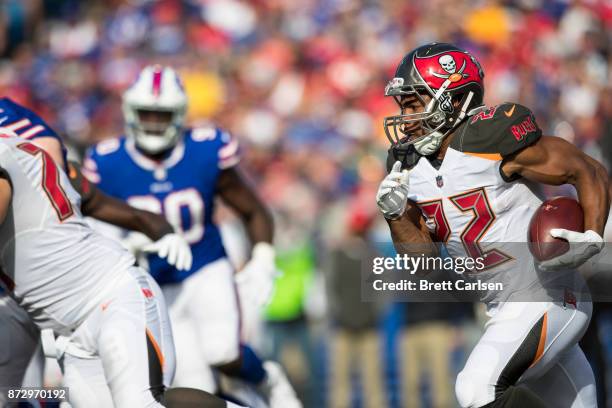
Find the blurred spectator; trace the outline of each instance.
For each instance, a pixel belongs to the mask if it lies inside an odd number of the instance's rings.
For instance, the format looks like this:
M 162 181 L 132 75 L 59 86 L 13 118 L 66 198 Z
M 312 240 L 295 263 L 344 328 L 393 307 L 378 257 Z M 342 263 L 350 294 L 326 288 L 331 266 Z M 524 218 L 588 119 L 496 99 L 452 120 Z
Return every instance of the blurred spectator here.
M 423 406 L 423 379 L 427 379 L 430 405 L 434 407 L 453 407 L 455 403 L 451 355 L 457 344 L 457 325 L 465 319 L 471 316 L 471 305 L 455 303 L 411 303 L 406 304 L 406 314 L 405 324 L 400 345 L 402 380 L 402 396 L 403 406 L 409 408 L 418 408 Z
M 371 408 L 388 406 L 383 384 L 381 338 L 378 326 L 380 319 L 380 304 L 362 301 L 360 276 L 364 257 L 373 250 L 366 237 L 373 216 L 358 208 L 354 208 L 349 212 L 345 236 L 336 247 L 330 250 L 324 270 L 327 284 L 329 304 L 329 318 L 333 326 L 330 338 L 330 358 L 329 403 L 331 408 L 345 408 L 351 406 L 351 380 L 353 372 L 358 373 L 363 389 L 363 406 Z
M 285 366 L 289 376 L 301 400 L 308 406 L 317 406 L 317 386 L 316 377 L 317 370 L 313 341 L 310 334 L 305 313 L 305 303 L 314 270 L 314 259 L 311 244 L 307 239 L 300 241 L 291 241 L 290 245 L 281 245 L 277 253 L 277 265 L 281 274 L 275 282 L 275 291 L 272 299 L 265 312 L 265 331 L 264 350 L 266 357 L 280 362 Z M 287 237 L 286 232 L 282 236 Z

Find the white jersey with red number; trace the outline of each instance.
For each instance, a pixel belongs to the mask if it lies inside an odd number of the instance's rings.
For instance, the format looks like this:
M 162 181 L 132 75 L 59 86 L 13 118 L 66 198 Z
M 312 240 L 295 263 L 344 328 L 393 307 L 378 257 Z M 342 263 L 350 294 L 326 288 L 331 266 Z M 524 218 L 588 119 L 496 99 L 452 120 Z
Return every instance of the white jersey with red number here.
M 503 158 L 537 141 L 541 135 L 530 110 L 519 105 L 505 104 L 490 108 L 471 118 L 457 130 L 440 166 L 436 168 L 427 158 L 421 158 L 409 171 L 409 199 L 417 204 L 426 220 L 436 241 L 444 243 L 451 257 L 461 257 L 484 258 L 485 269 L 478 274 L 484 280 L 493 278 L 510 285 L 513 291 L 524 289 L 537 282 L 533 259 L 526 250 L 527 235 L 529 222 L 542 201 L 529 183 L 522 179 L 508 179 L 499 172 Z M 481 299 L 486 302 L 494 300 L 490 294 Z M 390 154 L 389 163 L 396 159 Z M 505 277 L 502 272 L 510 272 Z
M 12 199 L 6 219 L 0 226 L 0 280 L 22 308 L 24 308 L 40 328 L 50 328 L 62 332 L 75 327 L 96 307 L 122 274 L 134 263 L 134 258 L 117 243 L 101 236 L 88 227 L 80 212 L 80 196 L 72 187 L 67 176 L 42 149 L 18 137 L 11 137 L 0 131 L 0 167 L 4 177 L 9 179 L 12 187 Z

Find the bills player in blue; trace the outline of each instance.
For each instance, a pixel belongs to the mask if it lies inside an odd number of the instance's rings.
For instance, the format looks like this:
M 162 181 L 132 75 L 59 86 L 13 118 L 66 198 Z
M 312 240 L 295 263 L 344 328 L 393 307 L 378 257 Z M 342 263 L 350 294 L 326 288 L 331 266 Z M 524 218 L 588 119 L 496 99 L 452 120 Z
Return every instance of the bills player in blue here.
M 144 69 L 134 83 L 123 95 L 123 109 L 126 125 L 126 136 L 102 142 L 90 149 L 83 166 L 83 173 L 103 191 L 136 207 L 164 215 L 191 245 L 194 265 L 187 271 L 180 271 L 159 257 L 148 255 L 147 261 L 151 274 L 162 287 L 168 303 L 177 349 L 177 369 L 174 385 L 212 391 L 216 389 L 209 367 L 215 368 L 224 374 L 252 385 L 271 407 L 297 407 L 301 406 L 279 366 L 271 361 L 263 363 L 249 347 L 240 343 L 240 314 L 235 282 L 240 285 L 241 300 L 260 306 L 270 297 L 276 271 L 272 244 L 273 226 L 269 212 L 235 167 L 238 162 L 238 142 L 226 132 L 216 127 L 184 128 L 187 98 L 177 73 L 169 67 L 149 66 Z M 213 220 L 214 200 L 218 196 L 241 217 L 253 245 L 251 261 L 235 276 L 223 246 L 219 230 Z

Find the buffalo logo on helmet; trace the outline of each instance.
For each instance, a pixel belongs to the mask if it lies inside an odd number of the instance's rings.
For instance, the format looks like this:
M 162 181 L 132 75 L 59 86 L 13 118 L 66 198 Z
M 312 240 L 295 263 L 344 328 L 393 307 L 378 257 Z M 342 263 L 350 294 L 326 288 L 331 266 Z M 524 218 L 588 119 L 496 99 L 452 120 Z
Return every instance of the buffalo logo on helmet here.
M 439 78 L 447 79 L 451 82 L 457 82 L 470 76 L 466 73 L 464 73 L 466 66 L 466 61 L 467 60 L 463 59 L 461 67 L 457 71 L 457 64 L 453 56 L 449 54 L 444 54 L 438 58 L 438 62 L 444 71 L 446 71 L 446 74 L 442 74 L 434 72 L 431 74 Z

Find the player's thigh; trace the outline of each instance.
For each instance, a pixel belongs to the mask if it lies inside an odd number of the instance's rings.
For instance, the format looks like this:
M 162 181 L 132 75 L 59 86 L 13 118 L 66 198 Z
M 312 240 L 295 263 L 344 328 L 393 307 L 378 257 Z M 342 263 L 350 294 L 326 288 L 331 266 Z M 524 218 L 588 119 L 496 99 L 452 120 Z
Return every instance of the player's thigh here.
M 163 383 L 166 388 L 171 384 L 176 370 L 176 351 L 172 326 L 164 296 L 160 288 L 151 276 L 145 273 L 144 277 L 141 277 L 145 281 L 140 283 L 141 288 L 152 290 L 153 295 L 152 299 L 145 296 L 145 310 L 148 345 L 157 344 L 158 350 L 156 351 L 163 355 L 162 367 L 163 373 Z
M 595 382 L 594 376 L 591 367 L 582 351 L 578 345 L 574 345 L 559 357 L 558 361 L 541 376 L 524 382 L 520 385 L 529 389 L 542 398 L 549 406 L 557 408 L 593 408 L 597 407 L 597 400 Z
M 14 300 L 5 295 L 0 297 L 0 387 L 21 386 L 28 366 L 33 359 L 39 343 L 39 331 L 29 317 L 26 312 L 17 305 Z M 42 384 L 42 371 L 39 371 L 40 375 L 38 379 L 33 378 L 32 383 Z
M 172 324 L 176 349 L 176 372 L 172 386 L 175 387 L 185 387 L 198 389 L 214 393 L 216 389 L 215 379 L 211 370 L 202 351 L 196 326 L 191 319 L 181 318 L 172 318 Z
M 164 326 L 169 320 L 166 312 L 162 294 L 157 285 L 145 272 L 137 268 L 131 268 L 129 272 L 113 291 L 111 296 L 83 322 L 84 330 L 77 330 L 71 341 L 75 347 L 93 342 L 93 348 L 100 358 L 106 380 L 116 407 L 140 407 L 159 406 L 157 400 L 161 399 L 164 389 L 168 386 L 174 373 L 174 349 L 169 326 Z M 67 348 L 66 353 L 71 355 L 71 349 Z M 170 370 L 169 375 L 164 375 L 166 370 Z
M 590 316 L 590 304 L 578 303 L 578 308 L 564 308 L 554 303 L 525 302 L 504 304 L 497 313 L 487 324 L 483 335 L 470 355 L 462 372 L 458 375 L 455 388 L 459 403 L 465 407 L 480 407 L 492 401 L 510 386 L 516 384 L 522 377 L 537 376 L 542 374 L 554 364 L 561 354 L 577 342 L 588 324 Z
M 23 387 L 41 387 L 45 381 L 45 358 L 42 346 L 38 344 L 31 358 L 24 375 L 23 382 Z
M 70 404 L 74 408 L 98 408 L 113 407 L 113 402 L 110 390 L 108 386 L 102 362 L 99 358 L 79 358 L 69 354 L 64 354 L 61 363 L 63 368 L 64 378 L 63 385 L 68 388 L 68 395 Z
M 227 259 L 222 259 L 206 266 L 187 279 L 184 283 L 184 288 L 187 299 L 187 314 L 196 326 L 202 351 L 209 364 L 216 365 L 224 364 L 234 361 L 239 355 L 240 331 L 240 311 L 234 281 L 234 270 Z
M 547 311 L 544 322 L 545 328 L 545 334 L 540 343 L 542 347 L 538 361 L 534 364 L 524 373 L 520 379 L 521 382 L 540 377 L 546 373 L 550 368 L 554 364 L 573 347 L 578 343 L 583 336 L 589 324 L 592 312 L 592 306 L 591 302 L 579 302 L 574 305 L 563 305 L 559 303 L 554 303 Z

